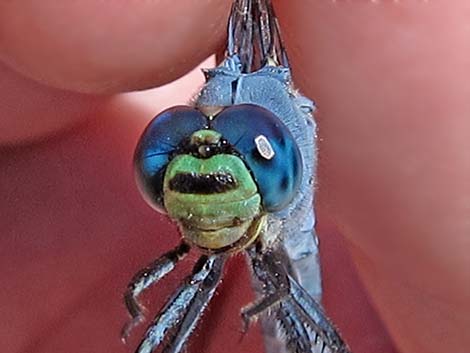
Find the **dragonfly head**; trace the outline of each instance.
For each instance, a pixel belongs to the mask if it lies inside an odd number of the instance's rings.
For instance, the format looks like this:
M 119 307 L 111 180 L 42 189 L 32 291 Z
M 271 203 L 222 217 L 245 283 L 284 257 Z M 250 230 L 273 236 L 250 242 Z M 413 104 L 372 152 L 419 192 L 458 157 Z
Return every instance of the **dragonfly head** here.
M 149 124 L 138 145 L 135 156 L 135 162 L 138 185 L 147 201 L 157 210 L 164 212 L 177 221 L 185 238 L 191 243 L 201 248 L 217 251 L 244 247 L 257 237 L 262 227 L 264 214 L 284 209 L 292 200 L 297 192 L 302 173 L 302 163 L 297 145 L 289 131 L 275 115 L 262 107 L 251 105 L 239 105 L 225 108 L 215 116 L 207 116 L 192 107 L 175 107 L 163 113 Z

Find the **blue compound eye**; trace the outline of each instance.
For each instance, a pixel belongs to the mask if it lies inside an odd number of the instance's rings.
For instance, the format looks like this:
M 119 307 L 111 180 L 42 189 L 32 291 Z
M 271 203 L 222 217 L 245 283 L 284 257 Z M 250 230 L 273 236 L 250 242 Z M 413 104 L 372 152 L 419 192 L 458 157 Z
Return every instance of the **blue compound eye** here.
M 149 204 L 157 210 L 164 213 L 165 211 L 163 203 L 163 180 L 167 164 L 169 163 L 170 156 L 183 140 L 191 136 L 195 131 L 203 129 L 207 126 L 207 121 L 204 115 L 193 108 L 185 106 L 177 106 L 164 111 L 151 121 L 142 135 L 136 149 L 134 159 L 137 183 L 142 194 Z
M 299 149 L 291 133 L 278 117 L 266 109 L 255 105 L 245 104 L 230 107 L 221 112 L 211 124 L 211 128 L 219 132 L 239 152 L 254 176 L 261 194 L 265 210 L 272 212 L 285 208 L 294 197 L 300 184 L 302 175 L 302 162 Z

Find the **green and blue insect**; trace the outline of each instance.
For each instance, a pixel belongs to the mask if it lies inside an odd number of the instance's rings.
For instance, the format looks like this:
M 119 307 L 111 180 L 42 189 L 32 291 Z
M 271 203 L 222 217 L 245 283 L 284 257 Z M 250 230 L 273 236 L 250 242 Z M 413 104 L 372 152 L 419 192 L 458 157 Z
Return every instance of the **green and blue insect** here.
M 144 291 L 170 273 L 191 250 L 200 254 L 192 272 L 181 283 L 151 323 L 135 353 L 151 353 L 160 349 L 165 353 L 181 353 L 219 285 L 227 258 L 235 253 L 244 253 L 249 261 L 257 300 L 242 309 L 241 314 L 246 329 L 253 320 L 261 319 L 267 353 L 349 353 L 347 346 L 321 308 L 321 279 L 313 209 L 316 157 L 316 126 L 313 117 L 314 103 L 294 89 L 290 69 L 270 0 L 234 0 L 229 22 L 226 58 L 217 68 L 205 71 L 206 81 L 192 106 L 179 106 L 168 109 L 151 121 L 138 143 L 134 160 L 138 186 L 144 197 L 153 208 L 166 214 L 178 224 L 182 238 L 180 245 L 158 258 L 134 276 L 125 294 L 125 302 L 132 319 L 124 328 L 122 334 L 125 340 L 132 328 L 145 319 L 138 298 Z

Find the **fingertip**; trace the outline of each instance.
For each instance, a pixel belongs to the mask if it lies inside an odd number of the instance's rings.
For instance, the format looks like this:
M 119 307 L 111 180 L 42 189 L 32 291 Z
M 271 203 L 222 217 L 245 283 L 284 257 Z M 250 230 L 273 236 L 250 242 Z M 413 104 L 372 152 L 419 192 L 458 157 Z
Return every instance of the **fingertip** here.
M 67 91 L 45 86 L 27 78 L 11 70 L 0 63 L 0 94 L 1 98 L 0 115 L 0 145 L 15 145 L 34 142 L 51 135 L 67 129 L 94 114 L 111 97 L 105 96 L 91 95 Z
M 343 230 L 360 276 L 399 348 L 404 352 L 429 351 L 437 349 L 451 350 L 465 345 L 455 333 L 465 326 L 463 318 L 454 313 L 468 311 L 468 302 L 464 298 L 468 290 L 468 255 L 464 244 L 467 239 L 467 218 L 462 196 L 467 194 L 469 177 L 468 160 L 468 120 L 461 118 L 469 115 L 468 94 L 468 63 L 469 46 L 466 23 L 467 3 L 409 2 L 291 2 L 279 1 L 279 13 L 297 84 L 319 104 L 320 148 L 318 207 L 333 216 L 337 225 Z M 440 336 L 444 327 L 449 333 L 446 337 Z
M 59 88 L 90 93 L 111 93 L 148 88 L 169 82 L 181 76 L 217 50 L 222 45 L 230 1 L 200 0 L 126 2 L 122 3 L 87 1 L 64 1 L 59 5 L 53 0 L 39 2 L 3 2 L 0 6 L 0 58 L 7 64 L 29 77 Z

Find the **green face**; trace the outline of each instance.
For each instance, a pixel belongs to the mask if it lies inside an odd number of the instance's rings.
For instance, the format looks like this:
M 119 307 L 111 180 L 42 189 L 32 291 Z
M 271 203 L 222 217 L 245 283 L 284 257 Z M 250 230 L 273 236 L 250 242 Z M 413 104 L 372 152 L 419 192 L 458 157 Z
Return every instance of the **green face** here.
M 164 203 L 170 217 L 178 221 L 184 237 L 192 243 L 202 248 L 214 250 L 224 248 L 243 241 L 243 238 L 257 236 L 257 220 L 260 214 L 261 206 L 261 200 L 257 187 L 245 165 L 237 156 L 225 154 L 219 154 L 203 159 L 184 154 L 177 156 L 168 164 L 164 179 Z

